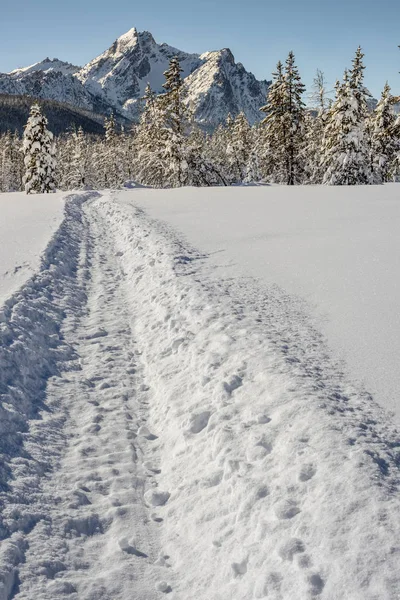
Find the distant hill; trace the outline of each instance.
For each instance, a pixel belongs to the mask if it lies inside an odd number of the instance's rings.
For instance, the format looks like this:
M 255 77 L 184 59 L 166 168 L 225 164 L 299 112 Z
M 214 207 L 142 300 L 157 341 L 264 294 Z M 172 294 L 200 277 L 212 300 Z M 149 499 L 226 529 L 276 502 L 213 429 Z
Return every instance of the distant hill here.
M 0 94 L 0 133 L 4 133 L 8 131 L 17 131 L 21 134 L 29 116 L 30 109 L 33 103 L 37 102 L 41 107 L 49 122 L 49 128 L 56 136 L 64 132 L 71 128 L 77 128 L 82 127 L 85 132 L 95 134 L 100 134 L 104 133 L 103 123 L 104 121 L 104 116 L 89 112 L 58 101 L 38 99 L 23 95 L 16 95 Z

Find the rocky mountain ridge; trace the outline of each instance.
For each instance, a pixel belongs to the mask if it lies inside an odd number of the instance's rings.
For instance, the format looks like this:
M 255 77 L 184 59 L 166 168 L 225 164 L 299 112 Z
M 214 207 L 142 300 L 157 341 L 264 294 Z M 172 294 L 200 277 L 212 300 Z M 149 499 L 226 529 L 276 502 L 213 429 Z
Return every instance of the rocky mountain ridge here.
M 262 118 L 259 109 L 265 102 L 269 81 L 259 81 L 240 63 L 236 63 L 232 52 L 228 49 L 197 54 L 186 53 L 165 43 L 158 44 L 149 32 L 138 32 L 134 27 L 120 37 L 103 53 L 81 68 L 60 60 L 47 58 L 40 62 L 25 68 L 16 69 L 10 73 L 0 74 L 0 93 L 24 95 L 65 102 L 77 107 L 103 114 L 114 112 L 131 120 L 137 120 L 140 110 L 140 99 L 148 82 L 157 93 L 162 93 L 163 75 L 172 57 L 177 56 L 182 67 L 184 80 L 187 91 L 187 101 L 194 110 L 197 122 L 207 130 L 225 121 L 228 113 L 235 115 L 243 111 L 252 124 Z

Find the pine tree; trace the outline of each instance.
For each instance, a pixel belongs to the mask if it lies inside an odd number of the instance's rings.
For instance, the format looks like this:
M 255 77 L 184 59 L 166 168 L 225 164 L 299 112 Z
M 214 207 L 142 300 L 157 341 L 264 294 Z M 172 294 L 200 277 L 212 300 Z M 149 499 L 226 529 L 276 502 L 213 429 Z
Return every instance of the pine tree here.
M 164 127 L 165 125 L 163 120 L 164 112 L 161 108 L 161 103 L 156 96 L 148 83 L 143 99 L 144 105 L 134 142 L 134 168 L 139 183 L 159 188 L 164 186 L 166 180 L 165 173 L 167 170 L 166 159 L 164 151 Z
M 267 169 L 267 178 L 274 182 L 290 185 L 301 183 L 304 177 L 305 154 L 304 133 L 305 106 L 302 99 L 305 88 L 301 81 L 295 61 L 294 53 L 290 52 L 286 61 L 285 69 L 279 61 L 276 71 L 273 75 L 274 79 L 268 93 L 267 105 L 259 109 L 267 114 L 262 123 L 265 127 L 265 136 L 264 163 Z
M 313 112 L 316 112 L 315 116 L 310 112 L 306 112 L 305 119 L 306 160 L 305 169 L 305 182 L 312 184 L 318 184 L 322 183 L 324 173 L 321 167 L 321 150 L 323 142 L 325 124 L 329 107 L 331 103 L 327 96 L 325 75 L 319 68 L 313 81 L 313 93 L 311 97 L 312 101 Z
M 252 131 L 245 115 L 242 111 L 234 120 L 232 124 L 228 123 L 229 141 L 227 148 L 227 153 L 228 163 L 231 170 L 234 181 L 238 183 L 243 182 L 248 174 L 248 165 L 252 148 Z
M 189 177 L 186 150 L 187 137 L 190 130 L 190 122 L 191 118 L 190 113 L 184 102 L 186 95 L 181 74 L 183 70 L 181 69 L 178 58 L 174 57 L 170 62 L 168 70 L 164 74 L 166 80 L 163 86 L 166 92 L 158 99 L 163 121 L 161 141 L 162 145 L 162 154 L 166 168 L 166 184 L 175 187 L 187 185 Z
M 285 71 L 285 87 L 287 107 L 286 106 L 285 116 L 287 123 L 287 137 L 286 158 L 287 184 L 292 185 L 302 183 L 303 178 L 305 157 L 304 130 L 305 105 L 302 99 L 305 88 L 301 80 L 295 61 L 294 53 L 291 51 L 286 62 Z
M 366 184 L 371 182 L 371 173 L 368 146 L 365 129 L 365 119 L 362 115 L 363 108 L 362 101 L 362 96 L 358 95 L 360 91 L 360 76 L 362 72 L 359 68 L 357 77 L 352 73 L 345 72 L 343 83 L 336 86 L 336 99 L 327 115 L 323 141 L 321 167 L 324 173 L 323 183 L 331 185 L 349 185 Z
M 55 191 L 55 172 L 56 168 L 55 153 L 55 147 L 53 135 L 47 128 L 48 123 L 46 117 L 42 114 L 38 104 L 35 104 L 31 107 L 30 116 L 24 130 L 23 145 L 25 172 L 24 181 L 25 190 L 27 194 L 34 193 L 48 193 Z
M 264 129 L 263 144 L 263 148 L 259 148 L 263 167 L 263 176 L 268 180 L 275 183 L 284 183 L 286 176 L 286 170 L 285 149 L 288 132 L 285 117 L 286 103 L 283 65 L 279 60 L 276 70 L 273 74 L 273 81 L 268 90 L 267 104 L 259 109 L 267 115 L 262 122 Z
M 371 159 L 374 183 L 381 183 L 389 181 L 393 175 L 395 158 L 397 153 L 400 149 L 400 142 L 399 135 L 396 124 L 396 116 L 393 111 L 393 105 L 396 100 L 391 94 L 390 86 L 386 82 L 380 100 L 370 118 L 369 127 L 371 135 Z
M 23 158 L 21 150 L 21 142 L 17 133 L 8 132 L 0 137 L 0 191 L 7 192 L 19 191 L 22 187 L 23 167 Z
M 120 137 L 117 132 L 117 126 L 113 112 L 110 117 L 105 119 L 104 125 L 105 133 L 105 137 L 103 147 L 102 163 L 105 188 L 119 188 L 123 183 L 123 172 L 121 152 Z
M 85 189 L 88 184 L 88 168 L 89 164 L 87 139 L 83 131 L 82 127 L 79 127 L 78 131 L 75 131 L 72 136 L 72 151 L 71 172 L 69 184 L 70 189 Z
M 324 171 L 323 183 L 334 185 L 347 185 L 370 184 L 373 180 L 372 167 L 371 136 L 367 129 L 367 122 L 368 112 L 367 99 L 370 95 L 363 82 L 364 76 L 363 54 L 359 46 L 352 62 L 352 68 L 350 72 L 345 71 L 344 82 L 336 88 L 336 99 L 327 116 L 323 143 L 321 167 Z

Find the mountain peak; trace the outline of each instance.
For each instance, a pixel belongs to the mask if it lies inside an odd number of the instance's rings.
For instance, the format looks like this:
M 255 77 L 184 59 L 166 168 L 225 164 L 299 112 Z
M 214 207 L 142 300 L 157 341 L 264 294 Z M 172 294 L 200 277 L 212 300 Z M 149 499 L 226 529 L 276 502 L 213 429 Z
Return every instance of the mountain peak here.
M 138 34 L 137 29 L 134 27 L 128 31 L 120 36 L 115 42 L 112 47 L 113 52 L 117 54 L 123 54 L 128 51 L 137 44 L 138 40 Z
M 168 68 L 170 61 L 174 56 L 178 57 L 188 94 L 188 101 L 195 111 L 195 118 L 205 128 L 212 128 L 225 121 L 228 113 L 235 115 L 243 111 L 251 123 L 260 119 L 259 107 L 264 104 L 269 82 L 258 80 L 239 63 L 235 63 L 235 58 L 229 48 L 207 52 L 201 55 L 185 52 L 166 43 L 157 43 L 149 31 L 139 32 L 134 26 L 114 41 L 108 49 L 80 69 L 56 59 L 47 58 L 40 63 L 0 76 L 0 93 L 24 94 L 67 101 L 74 105 L 100 112 L 110 113 L 110 109 L 131 119 L 138 119 L 141 98 L 148 82 L 156 93 L 163 93 L 164 73 Z
M 65 75 L 72 75 L 76 73 L 80 70 L 80 67 L 71 64 L 60 60 L 56 58 L 51 59 L 47 57 L 41 61 L 27 67 L 16 69 L 10 72 L 9 75 L 15 78 L 22 76 L 28 75 L 30 73 L 42 71 L 42 72 L 46 72 L 51 71 L 60 72 Z

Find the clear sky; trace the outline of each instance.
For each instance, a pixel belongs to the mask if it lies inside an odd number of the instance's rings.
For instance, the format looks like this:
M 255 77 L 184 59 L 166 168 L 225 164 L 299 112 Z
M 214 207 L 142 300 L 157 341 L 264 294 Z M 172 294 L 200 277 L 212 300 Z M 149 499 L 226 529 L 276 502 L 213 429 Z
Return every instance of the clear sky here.
M 323 70 L 331 88 L 350 62 L 359 43 L 365 51 L 366 83 L 373 95 L 378 96 L 387 79 L 394 93 L 400 95 L 400 55 L 399 0 L 339 0 L 335 2 L 323 0 L 196 0 L 142 0 L 138 2 L 131 0 L 35 0 L 1 0 L 0 17 L 0 72 L 4 72 L 39 61 L 48 56 L 83 65 L 106 49 L 120 35 L 132 27 L 150 31 L 158 42 L 166 42 L 190 53 L 229 47 L 238 61 L 259 78 L 269 79 L 278 59 L 285 60 L 289 50 L 293 49 L 304 83 L 309 87 L 317 68 Z

